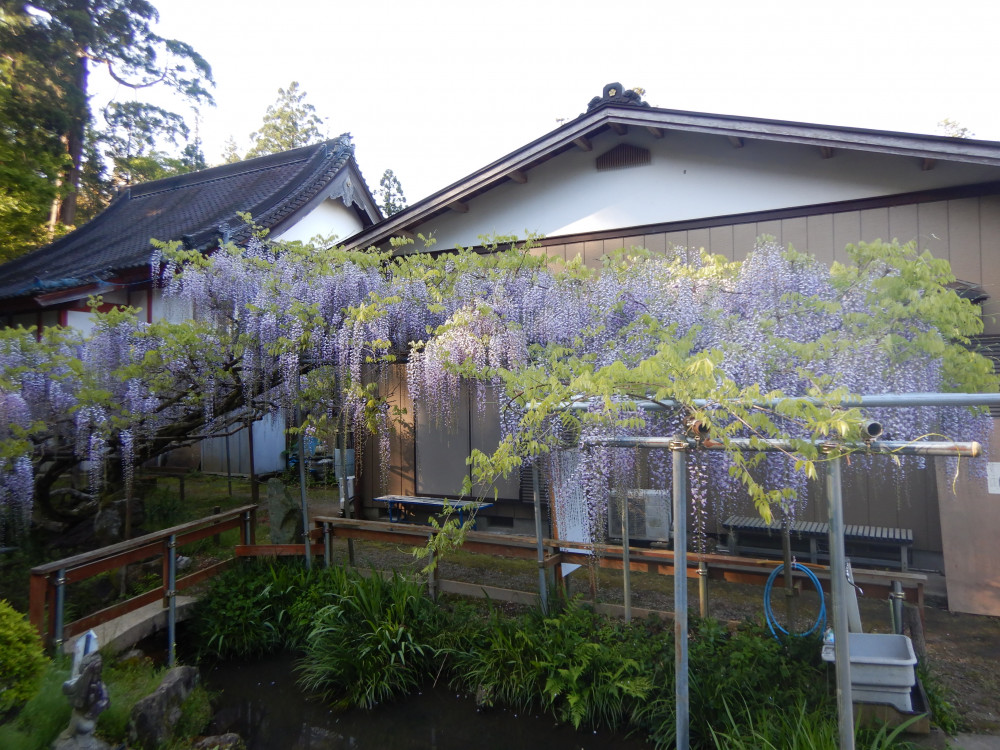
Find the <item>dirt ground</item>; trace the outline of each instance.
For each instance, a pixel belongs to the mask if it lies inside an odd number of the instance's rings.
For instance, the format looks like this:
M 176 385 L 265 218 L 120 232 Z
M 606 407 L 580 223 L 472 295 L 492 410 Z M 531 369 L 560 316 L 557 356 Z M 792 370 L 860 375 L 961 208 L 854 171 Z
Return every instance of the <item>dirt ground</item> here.
M 1000 618 L 947 612 L 946 602 L 927 597 L 924 632 L 929 670 L 956 709 L 964 731 L 1000 735 Z M 443 578 L 530 592 L 537 591 L 537 566 L 531 561 L 503 559 L 459 551 L 440 561 L 438 576 Z M 763 619 L 763 587 L 712 580 L 708 589 L 709 615 L 721 620 Z M 360 541 L 355 543 L 356 564 L 385 569 L 418 569 L 423 565 L 415 561 L 409 548 Z M 673 609 L 672 578 L 643 573 L 632 573 L 633 606 L 669 612 Z M 860 597 L 858 602 L 865 632 L 891 632 L 888 602 L 882 598 Z M 622 603 L 621 572 L 599 570 L 596 576 L 598 601 L 604 603 Z M 816 617 L 819 605 L 817 597 L 811 591 L 801 597 L 795 622 L 811 623 Z M 568 578 L 570 594 L 589 599 L 591 593 L 587 572 L 581 569 Z M 783 594 L 772 595 L 773 608 L 780 623 L 784 615 Z M 346 542 L 335 540 L 334 559 L 347 561 Z M 689 601 L 694 613 L 698 608 L 697 583 L 691 582 Z M 313 508 L 316 515 L 326 513 L 322 508 Z

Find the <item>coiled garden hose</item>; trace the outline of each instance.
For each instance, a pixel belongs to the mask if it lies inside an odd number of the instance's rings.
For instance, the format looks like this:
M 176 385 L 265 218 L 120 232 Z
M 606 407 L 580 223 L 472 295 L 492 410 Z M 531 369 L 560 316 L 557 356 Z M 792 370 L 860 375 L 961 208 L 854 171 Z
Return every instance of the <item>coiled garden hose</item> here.
M 813 584 L 818 594 L 820 602 L 820 609 L 815 623 L 806 631 L 792 634 L 780 625 L 775 618 L 771 603 L 771 593 L 774 582 L 783 571 L 785 567 L 783 563 L 774 569 L 767 580 L 764 592 L 764 608 L 766 620 L 771 633 L 776 639 L 780 638 L 776 630 L 786 635 L 793 635 L 797 637 L 804 637 L 825 629 L 826 621 L 826 610 L 824 593 L 820 582 L 812 570 L 793 561 L 791 569 L 805 572 L 807 576 Z

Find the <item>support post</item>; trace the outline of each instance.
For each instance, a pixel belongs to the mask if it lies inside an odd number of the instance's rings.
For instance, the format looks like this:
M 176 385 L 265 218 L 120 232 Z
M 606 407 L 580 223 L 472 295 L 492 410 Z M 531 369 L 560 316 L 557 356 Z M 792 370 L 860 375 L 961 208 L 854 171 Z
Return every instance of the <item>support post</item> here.
M 168 604 L 168 615 L 167 619 L 168 629 L 168 642 L 166 663 L 169 668 L 175 664 L 176 646 L 176 573 L 177 569 L 176 550 L 176 536 L 171 534 L 166 541 L 168 564 L 168 574 L 166 583 Z
M 233 495 L 230 445 L 229 432 L 227 431 L 224 437 L 225 443 L 226 462 L 227 474 L 228 495 L 231 499 Z
M 623 564 L 623 585 L 624 607 L 624 618 L 626 622 L 630 622 L 632 618 L 632 595 L 630 571 L 630 535 L 628 505 L 628 493 L 626 489 L 622 501 Z
M 708 593 L 707 589 L 708 573 L 708 567 L 704 561 L 700 561 L 698 566 L 699 582 L 699 603 L 700 607 L 699 612 L 701 618 L 704 619 L 708 617 Z
M 428 573 L 427 578 L 428 594 L 432 601 L 436 601 L 438 587 L 436 573 L 436 556 L 433 549 L 429 552 L 428 561 Z
M 324 565 L 327 569 L 331 566 L 332 551 L 331 528 L 329 523 L 325 522 L 323 524 L 324 552 Z
M 902 587 L 901 581 L 892 581 L 892 590 L 889 596 L 890 599 L 893 623 L 893 632 L 897 634 L 903 634 L 904 630 L 903 621 L 903 601 L 905 598 Z
M 548 615 L 548 599 L 544 552 L 544 535 L 542 526 L 541 513 L 540 483 L 536 458 L 532 465 L 533 498 L 536 535 L 536 543 L 540 602 L 543 613 Z
M 851 750 L 855 748 L 852 692 L 850 668 L 848 613 L 846 603 L 846 557 L 844 547 L 844 522 L 842 501 L 841 460 L 835 448 L 828 448 L 827 481 L 831 588 L 836 676 L 836 688 L 840 750 Z
M 243 523 L 241 531 L 242 531 L 242 537 L 241 542 L 243 545 L 247 545 L 251 544 L 251 515 L 250 511 L 243 511 L 242 518 Z
M 259 503 L 259 489 L 256 472 L 254 455 L 255 449 L 253 434 L 253 429 L 254 423 L 252 419 L 247 419 L 245 423 L 247 431 L 249 474 L 251 497 L 251 502 L 255 504 Z
M 353 497 L 346 497 L 346 480 L 347 420 L 347 415 L 342 411 L 337 438 L 338 450 L 337 468 L 339 469 L 338 484 L 338 490 L 345 517 L 349 519 L 354 517 Z M 352 567 L 356 565 L 354 539 L 349 537 L 347 541 L 349 563 Z
M 57 571 L 55 581 L 55 605 L 54 626 L 53 630 L 54 638 L 54 645 L 57 654 L 61 652 L 64 636 L 65 597 L 66 569 L 62 568 Z
M 302 419 L 301 406 L 299 402 L 301 398 L 301 382 L 300 375 L 296 374 L 296 396 L 295 417 L 296 425 L 299 429 L 298 438 L 298 457 L 302 522 L 305 553 L 305 566 L 307 570 L 311 570 L 312 561 L 309 528 L 310 530 L 306 484 L 305 457 L 305 434 L 302 430 Z
M 672 451 L 674 536 L 674 611 L 675 662 L 676 750 L 689 750 L 689 709 L 688 637 L 687 564 L 687 500 L 686 453 L 688 445 L 682 436 L 675 436 L 669 446 Z

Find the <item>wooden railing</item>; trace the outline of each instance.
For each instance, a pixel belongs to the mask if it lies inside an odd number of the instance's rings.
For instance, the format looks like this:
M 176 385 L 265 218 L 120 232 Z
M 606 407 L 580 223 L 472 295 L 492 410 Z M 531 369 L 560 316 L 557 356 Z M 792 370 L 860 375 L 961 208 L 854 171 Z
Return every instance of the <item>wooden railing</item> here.
M 706 581 L 710 579 L 764 586 L 775 565 L 776 561 L 731 555 L 688 553 L 686 577 L 699 580 L 700 609 L 704 615 L 708 607 Z M 321 533 L 328 560 L 331 538 L 341 538 L 377 541 L 422 547 L 436 530 L 426 526 L 346 519 L 337 517 L 313 517 L 314 535 Z M 623 547 L 616 545 L 594 544 L 555 539 L 543 539 L 543 564 L 545 568 L 558 571 L 560 563 L 572 563 L 585 566 L 595 562 L 602 568 L 622 570 L 624 566 Z M 909 592 L 923 620 L 925 575 L 912 572 L 853 569 L 854 580 L 871 595 L 890 596 L 894 591 L 894 582 L 903 591 Z M 470 531 L 465 534 L 463 549 L 486 554 L 525 559 L 537 559 L 537 541 L 533 537 Z M 632 548 L 629 554 L 629 570 L 672 576 L 674 569 L 674 554 L 672 550 Z M 828 593 L 830 586 L 830 569 L 827 565 L 799 563 L 813 571 Z M 798 587 L 805 579 L 805 574 L 794 572 Z M 432 578 L 428 583 L 433 588 L 437 583 Z
M 48 643 L 58 647 L 66 639 L 162 598 L 164 608 L 172 606 L 177 593 L 217 574 L 231 564 L 230 559 L 177 579 L 176 548 L 239 527 L 241 545 L 251 545 L 255 542 L 256 505 L 246 505 L 194 521 L 36 567 L 31 570 L 29 616 L 31 622 Z M 161 586 L 70 622 L 65 622 L 66 586 L 136 562 L 162 557 Z

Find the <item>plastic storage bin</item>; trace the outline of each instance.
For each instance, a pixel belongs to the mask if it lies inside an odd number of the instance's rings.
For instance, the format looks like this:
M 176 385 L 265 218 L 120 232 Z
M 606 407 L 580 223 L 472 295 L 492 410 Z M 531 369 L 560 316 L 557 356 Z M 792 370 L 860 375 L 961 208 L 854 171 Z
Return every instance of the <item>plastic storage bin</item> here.
M 912 711 L 911 689 L 915 682 L 914 666 L 917 660 L 910 640 L 907 636 L 890 634 L 848 633 L 849 642 L 852 695 L 854 702 L 879 703 L 888 703 L 902 711 Z M 823 658 L 828 661 L 834 661 L 833 649 L 823 648 Z

